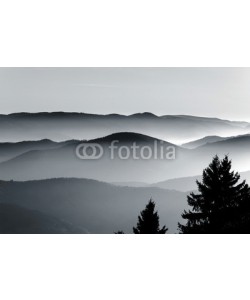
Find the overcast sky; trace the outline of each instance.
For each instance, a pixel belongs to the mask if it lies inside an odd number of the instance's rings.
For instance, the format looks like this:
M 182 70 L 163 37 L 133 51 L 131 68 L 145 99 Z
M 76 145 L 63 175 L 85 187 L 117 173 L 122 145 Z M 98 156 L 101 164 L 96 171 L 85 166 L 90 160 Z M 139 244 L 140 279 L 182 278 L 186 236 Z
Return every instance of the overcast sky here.
M 250 121 L 250 68 L 0 68 L 0 113 L 24 112 L 57 111 L 71 111 L 103 114 L 112 113 L 130 114 L 145 111 L 154 113 L 158 115 L 173 114 L 185 114 L 217 117 L 229 119 Z

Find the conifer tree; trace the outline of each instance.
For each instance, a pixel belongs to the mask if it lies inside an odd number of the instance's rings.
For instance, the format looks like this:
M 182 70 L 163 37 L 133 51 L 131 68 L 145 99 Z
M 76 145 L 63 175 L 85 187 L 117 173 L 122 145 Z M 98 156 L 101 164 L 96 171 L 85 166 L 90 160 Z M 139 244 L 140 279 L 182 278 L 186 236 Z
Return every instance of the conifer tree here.
M 159 216 L 157 211 L 155 211 L 155 204 L 151 199 L 146 206 L 146 207 L 141 213 L 138 217 L 138 220 L 137 227 L 133 229 L 134 234 L 165 234 L 168 230 L 164 225 L 160 230 L 159 225 Z
M 249 231 L 250 209 L 250 190 L 245 181 L 239 183 L 240 175 L 231 170 L 231 162 L 226 155 L 223 160 L 220 161 L 219 157 L 215 156 L 208 168 L 206 168 L 203 172 L 202 182 L 197 181 L 199 194 L 191 193 L 187 199 L 189 205 L 192 209 L 183 213 L 182 216 L 187 221 L 186 225 L 177 224 L 181 233 L 232 233 L 236 232 Z

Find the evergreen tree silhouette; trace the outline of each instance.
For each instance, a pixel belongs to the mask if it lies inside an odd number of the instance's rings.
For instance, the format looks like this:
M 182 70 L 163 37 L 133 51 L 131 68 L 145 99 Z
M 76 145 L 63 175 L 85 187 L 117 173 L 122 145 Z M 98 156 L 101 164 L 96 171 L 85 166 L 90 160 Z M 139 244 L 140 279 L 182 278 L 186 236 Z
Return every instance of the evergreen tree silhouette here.
M 187 198 L 188 203 L 192 208 L 192 210 L 186 211 L 182 214 L 183 219 L 188 220 L 186 225 L 177 224 L 181 233 L 238 233 L 246 231 L 249 231 L 250 209 L 250 190 L 245 181 L 239 183 L 240 175 L 231 170 L 231 162 L 226 155 L 223 160 L 220 160 L 218 156 L 215 156 L 208 168 L 206 168 L 203 172 L 202 182 L 197 181 L 199 194 L 191 193 Z
M 146 207 L 141 213 L 139 217 L 138 215 L 138 220 L 137 227 L 133 229 L 134 234 L 165 234 L 168 230 L 164 225 L 160 230 L 159 225 L 159 216 L 157 210 L 155 213 L 155 203 L 154 203 L 151 198 L 150 200 L 146 206 Z

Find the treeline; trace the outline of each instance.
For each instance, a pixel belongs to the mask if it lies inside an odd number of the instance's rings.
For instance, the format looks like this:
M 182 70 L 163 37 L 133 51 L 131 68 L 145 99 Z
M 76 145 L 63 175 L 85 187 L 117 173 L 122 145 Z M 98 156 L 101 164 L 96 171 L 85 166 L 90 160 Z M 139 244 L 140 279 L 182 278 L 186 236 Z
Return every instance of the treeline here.
M 250 233 L 250 189 L 246 181 L 240 182 L 240 175 L 232 170 L 232 164 L 227 155 L 221 161 L 218 156 L 215 156 L 209 166 L 203 172 L 202 181 L 197 181 L 198 193 L 192 193 L 186 198 L 190 209 L 183 212 L 182 217 L 186 223 L 184 224 L 178 224 L 179 233 L 186 234 L 217 234 L 236 233 L 241 234 L 246 233 Z M 135 234 L 166 234 L 168 230 L 165 225 L 160 229 L 159 220 L 159 216 L 157 211 L 155 211 L 155 204 L 151 199 L 144 210 L 139 214 L 137 226 L 132 229 Z M 124 232 L 118 231 L 119 235 Z

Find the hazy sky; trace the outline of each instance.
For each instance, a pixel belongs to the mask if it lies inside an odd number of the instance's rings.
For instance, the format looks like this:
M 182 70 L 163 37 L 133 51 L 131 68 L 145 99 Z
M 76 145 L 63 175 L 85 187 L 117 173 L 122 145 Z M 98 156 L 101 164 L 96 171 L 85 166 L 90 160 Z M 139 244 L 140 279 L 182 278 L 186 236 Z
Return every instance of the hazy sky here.
M 29 112 L 52 111 L 71 111 L 103 114 L 110 113 L 116 113 L 129 114 L 147 111 L 160 115 L 171 114 L 186 114 L 217 117 L 229 119 L 250 121 L 250 68 L 0 68 L 0 114 L 25 111 Z

